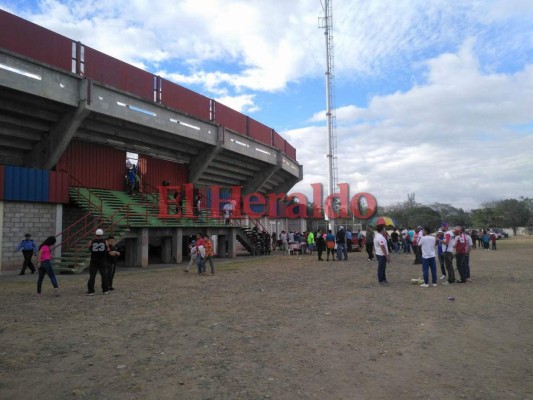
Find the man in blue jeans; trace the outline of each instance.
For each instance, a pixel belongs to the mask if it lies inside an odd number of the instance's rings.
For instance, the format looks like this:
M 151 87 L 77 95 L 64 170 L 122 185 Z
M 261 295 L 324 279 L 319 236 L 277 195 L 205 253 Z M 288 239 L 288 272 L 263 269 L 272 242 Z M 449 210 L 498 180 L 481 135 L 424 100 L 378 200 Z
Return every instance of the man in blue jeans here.
M 343 226 L 340 226 L 340 227 L 336 235 L 337 249 L 337 259 L 339 260 L 343 260 L 343 255 L 344 257 L 344 261 L 347 261 L 347 257 L 346 238 L 346 234 Z
M 374 251 L 376 255 L 378 262 L 378 282 L 383 286 L 390 286 L 386 278 L 386 264 L 391 261 L 388 249 L 387 239 L 383 236 L 384 225 L 378 225 L 374 237 Z
M 435 288 L 437 285 L 437 281 L 436 258 L 435 248 L 437 244 L 435 237 L 431 236 L 431 232 L 430 228 L 426 226 L 423 230 L 424 235 L 420 237 L 418 241 L 418 246 L 421 253 L 421 258 L 423 275 L 424 283 L 419 286 L 425 288 L 429 287 L 429 270 L 431 270 L 432 284 Z

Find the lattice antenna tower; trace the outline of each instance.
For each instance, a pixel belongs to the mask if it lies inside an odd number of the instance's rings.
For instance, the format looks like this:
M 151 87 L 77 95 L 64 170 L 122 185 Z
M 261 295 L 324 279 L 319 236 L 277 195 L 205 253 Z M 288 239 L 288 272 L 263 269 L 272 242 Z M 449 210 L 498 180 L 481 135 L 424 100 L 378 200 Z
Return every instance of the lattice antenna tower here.
M 324 30 L 326 45 L 326 70 L 325 74 L 326 80 L 326 111 L 327 123 L 328 145 L 328 152 L 327 156 L 328 160 L 328 195 L 334 194 L 338 184 L 337 146 L 335 105 L 334 68 L 334 53 L 333 32 L 332 5 L 332 0 L 321 0 L 321 4 L 324 12 L 324 17 L 319 17 L 319 27 Z M 334 220 L 330 220 L 330 229 L 334 230 Z

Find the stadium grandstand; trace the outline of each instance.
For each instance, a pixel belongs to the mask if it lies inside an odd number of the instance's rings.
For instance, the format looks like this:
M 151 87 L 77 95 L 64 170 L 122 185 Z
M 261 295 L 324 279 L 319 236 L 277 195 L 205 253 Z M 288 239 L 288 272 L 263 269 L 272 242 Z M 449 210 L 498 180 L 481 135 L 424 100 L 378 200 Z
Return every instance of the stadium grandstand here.
M 180 263 L 186 255 L 189 238 L 201 231 L 215 238 L 217 255 L 221 257 L 235 257 L 239 247 L 254 255 L 260 252 L 257 234 L 281 226 L 239 211 L 242 205 L 235 201 L 235 187 L 241 195 L 285 193 L 302 179 L 303 169 L 296 159 L 296 149 L 273 129 L 214 100 L 16 16 L 0 10 L 0 202 L 0 271 L 18 268 L 23 260 L 14 250 L 28 231 L 38 244 L 49 235 L 57 235 L 56 269 L 81 272 L 88 264 L 87 244 L 96 229 L 100 228 L 117 239 L 125 250 L 125 265 L 147 267 L 156 248 L 158 263 Z M 254 204 L 252 209 L 259 214 L 268 205 Z M 224 207 L 231 203 L 230 219 L 224 217 Z M 283 217 L 283 202 L 278 200 L 276 207 Z M 183 207 L 177 208 L 177 197 L 183 199 Z

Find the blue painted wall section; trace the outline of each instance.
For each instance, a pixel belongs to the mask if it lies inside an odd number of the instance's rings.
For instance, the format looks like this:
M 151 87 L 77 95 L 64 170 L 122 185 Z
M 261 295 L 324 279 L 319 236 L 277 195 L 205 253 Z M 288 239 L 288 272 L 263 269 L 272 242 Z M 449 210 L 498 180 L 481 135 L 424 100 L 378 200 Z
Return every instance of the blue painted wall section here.
M 26 201 L 39 202 L 48 202 L 49 196 L 49 172 L 44 170 L 33 169 L 21 167 L 9 166 L 5 166 L 4 187 L 4 199 L 7 200 Z
M 69 183 L 69 177 L 67 173 L 4 165 L 0 165 L 0 200 L 15 201 L 40 202 L 61 203 L 69 203 L 69 195 L 68 191 Z

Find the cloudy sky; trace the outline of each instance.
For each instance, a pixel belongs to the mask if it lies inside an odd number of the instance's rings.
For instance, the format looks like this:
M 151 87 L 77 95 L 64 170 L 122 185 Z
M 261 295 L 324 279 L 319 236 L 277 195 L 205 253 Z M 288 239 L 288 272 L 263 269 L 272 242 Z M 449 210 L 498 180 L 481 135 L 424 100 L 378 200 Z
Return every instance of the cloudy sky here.
M 533 1 L 527 0 L 333 0 L 333 23 L 339 183 L 349 183 L 352 195 L 363 190 L 372 193 L 383 206 L 406 200 L 408 193 L 416 193 L 416 200 L 423 203 L 442 202 L 469 209 L 476 208 L 486 201 L 523 196 L 533 197 Z M 292 190 L 310 193 L 310 184 L 320 182 L 327 188 L 327 133 L 325 115 L 325 38 L 318 21 L 323 12 L 321 0 L 0 0 L 1 8 L 111 55 L 169 79 L 228 105 L 274 128 L 296 147 L 298 160 L 304 167 L 304 180 Z

